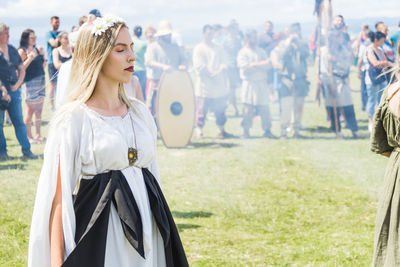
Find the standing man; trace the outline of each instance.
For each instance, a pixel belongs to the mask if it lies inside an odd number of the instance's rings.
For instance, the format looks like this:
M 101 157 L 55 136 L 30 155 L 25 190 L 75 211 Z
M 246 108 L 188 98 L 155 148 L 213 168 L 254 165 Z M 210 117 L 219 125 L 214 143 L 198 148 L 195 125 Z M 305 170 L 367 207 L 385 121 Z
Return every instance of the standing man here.
M 240 80 L 239 71 L 236 60 L 239 51 L 242 47 L 242 39 L 240 35 L 238 24 L 234 21 L 227 27 L 227 37 L 223 44 L 224 49 L 227 53 L 228 59 L 228 66 L 227 73 L 228 75 L 230 92 L 229 97 L 229 101 L 234 108 L 235 112 L 235 116 L 239 115 L 236 98 L 236 90 L 240 85 Z
M 21 145 L 24 158 L 29 159 L 37 159 L 37 156 L 32 153 L 30 148 L 31 148 L 27 135 L 27 130 L 23 120 L 20 87 L 24 80 L 25 76 L 25 69 L 17 50 L 13 46 L 8 44 L 9 40 L 9 28 L 5 23 L 0 23 L 0 82 L 7 90 L 7 95 L 4 91 L 3 96 L 4 97 L 11 100 L 7 109 L 14 127 L 15 133 L 19 143 Z M 5 110 L 0 109 L 0 161 L 9 160 L 6 147 L 6 141 L 3 130 Z
M 146 79 L 147 81 L 146 73 L 146 69 L 144 60 L 144 56 L 147 48 L 147 42 L 143 40 L 140 39 L 140 38 L 142 34 L 142 27 L 138 25 L 136 27 L 135 25 L 133 32 L 134 52 L 136 59 L 134 63 L 134 71 L 133 75 L 137 76 L 139 80 L 142 90 L 142 92 L 144 100 L 146 100 Z
M 327 9 L 328 17 L 328 29 L 332 31 L 334 35 L 335 33 L 336 35 L 340 34 L 343 34 L 343 39 L 346 45 L 348 45 L 350 50 L 352 51 L 350 36 L 348 33 L 348 27 L 345 22 L 344 17 L 340 14 L 333 17 L 333 11 L 332 4 L 331 0 L 329 0 L 328 3 Z
M 244 107 L 243 119 L 241 125 L 243 129 L 243 134 L 244 138 L 250 138 L 249 130 L 252 126 L 252 122 L 256 109 L 261 117 L 262 127 L 264 131 L 264 137 L 271 138 L 275 138 L 271 132 L 271 120 L 269 106 L 269 96 L 270 92 L 267 83 L 267 70 L 270 63 L 266 54 L 262 49 L 257 46 L 257 34 L 256 30 L 248 30 L 245 35 L 246 43 L 244 47 L 239 51 L 237 59 L 238 66 L 240 69 L 240 73 L 242 80 L 242 100 Z
M 270 21 L 266 21 L 264 25 L 264 33 L 259 36 L 258 40 L 259 44 L 258 42 L 259 47 L 263 49 L 267 54 L 268 56 L 276 44 L 275 39 L 274 41 L 273 23 Z
M 397 55 L 398 48 L 400 36 L 400 21 L 398 24 L 398 27 L 396 31 L 390 36 L 390 40 L 394 48 L 396 55 L 398 56 L 400 55 Z
M 181 50 L 177 44 L 172 42 L 172 34 L 173 32 L 171 24 L 167 21 L 161 21 L 158 30 L 154 36 L 158 39 L 148 45 L 145 55 L 145 64 L 148 68 L 147 76 L 149 77 L 149 90 L 146 103 L 151 109 L 153 115 L 157 120 L 157 111 L 158 107 L 156 105 L 160 79 L 164 71 L 175 69 L 185 70 L 187 68 L 184 64 L 184 56 Z
M 389 32 L 388 27 L 383 23 L 385 22 L 380 21 L 375 24 L 375 27 L 377 31 L 383 33 L 387 37 L 381 47 L 384 51 L 386 57 L 388 61 L 394 63 L 396 59 L 395 56 L 395 50 L 392 45 L 388 38 L 389 36 Z
M 301 138 L 300 132 L 302 115 L 304 104 L 304 99 L 307 95 L 309 90 L 309 83 L 307 80 L 307 64 L 306 60 L 309 55 L 309 51 L 306 43 L 303 42 L 301 35 L 301 27 L 299 23 L 295 23 L 290 26 L 288 37 L 279 44 L 271 53 L 271 63 L 278 72 L 279 80 L 278 92 L 281 100 L 281 137 L 286 138 L 289 131 L 292 115 L 294 118 L 293 129 L 295 138 Z
M 59 17 L 57 16 L 52 16 L 50 20 L 51 28 L 51 30 L 46 34 L 47 46 L 47 59 L 48 71 L 50 82 L 50 88 L 49 97 L 50 101 L 51 111 L 55 111 L 55 105 L 54 100 L 55 90 L 57 82 L 56 78 L 58 73 L 53 63 L 53 49 L 58 47 L 61 45 L 60 44 L 57 38 L 59 33 L 58 29 L 60 24 Z
M 214 36 L 214 29 L 209 25 L 205 25 L 203 28 L 203 40 L 200 44 L 196 45 L 193 51 L 193 67 L 197 76 L 197 80 L 195 86 L 196 102 L 196 135 L 199 140 L 203 135 L 202 129 L 204 126 L 207 114 L 209 109 L 214 112 L 216 119 L 216 123 L 219 129 L 218 137 L 227 138 L 234 136 L 225 131 L 224 126 L 227 120 L 225 113 L 229 92 L 227 77 L 226 72 L 228 62 L 227 57 L 223 49 L 212 41 Z
M 337 138 L 342 138 L 341 125 L 339 115 L 342 112 L 346 121 L 346 125 L 352 132 L 354 138 L 360 138 L 352 97 L 349 79 L 350 71 L 352 63 L 352 53 L 345 42 L 343 33 L 331 32 L 329 36 L 329 41 L 327 45 L 321 47 L 320 56 L 321 67 L 320 76 L 324 93 L 325 105 L 331 124 L 331 130 L 337 133 Z M 337 111 L 333 111 L 335 107 Z
M 270 57 L 271 52 L 274 48 L 279 42 L 279 38 L 274 35 L 273 29 L 273 23 L 269 20 L 265 22 L 264 27 L 264 33 L 259 36 L 258 41 L 258 46 L 266 53 L 267 57 Z M 274 69 L 272 68 L 267 68 L 267 78 L 266 82 L 267 82 L 268 89 L 272 92 L 273 88 L 274 78 Z

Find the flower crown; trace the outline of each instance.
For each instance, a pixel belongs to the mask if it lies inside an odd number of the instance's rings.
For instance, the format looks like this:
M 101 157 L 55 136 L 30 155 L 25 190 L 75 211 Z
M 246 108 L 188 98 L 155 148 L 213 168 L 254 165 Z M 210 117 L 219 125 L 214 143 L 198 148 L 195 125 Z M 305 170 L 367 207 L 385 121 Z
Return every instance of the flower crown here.
M 97 18 L 92 22 L 94 26 L 92 32 L 95 36 L 99 36 L 103 34 L 108 28 L 113 26 L 117 23 L 126 23 L 123 19 L 117 16 L 111 15 L 107 15 L 104 17 L 99 17 Z

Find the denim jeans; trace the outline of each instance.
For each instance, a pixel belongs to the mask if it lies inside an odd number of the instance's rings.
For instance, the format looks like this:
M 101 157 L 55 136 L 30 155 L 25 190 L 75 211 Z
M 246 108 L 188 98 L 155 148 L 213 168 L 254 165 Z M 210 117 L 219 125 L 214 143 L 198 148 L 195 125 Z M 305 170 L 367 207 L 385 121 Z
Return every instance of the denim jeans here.
M 367 85 L 367 89 L 368 99 L 366 109 L 367 114 L 369 117 L 373 117 L 375 111 L 375 107 L 378 106 L 383 92 L 383 90 L 386 86 L 387 84 L 386 82 L 382 82 L 384 83 Z
M 146 81 L 147 83 L 146 71 L 136 71 L 132 74 L 138 77 L 139 81 L 140 84 L 142 88 L 142 92 L 144 100 L 146 100 Z
M 14 127 L 15 133 L 18 141 L 22 148 L 22 151 L 24 154 L 30 152 L 30 144 L 27 135 L 27 131 L 23 119 L 21 100 L 21 93 L 19 89 L 17 91 L 9 93 L 11 97 L 11 101 L 9 107 L 7 109 Z M 7 153 L 6 144 L 6 140 L 4 134 L 3 128 L 4 124 L 4 115 L 5 111 L 0 109 L 0 153 Z
M 366 71 L 362 71 L 361 74 L 361 96 L 362 106 L 362 110 L 365 110 L 367 104 L 368 98 L 367 90 L 367 86 L 365 82 Z

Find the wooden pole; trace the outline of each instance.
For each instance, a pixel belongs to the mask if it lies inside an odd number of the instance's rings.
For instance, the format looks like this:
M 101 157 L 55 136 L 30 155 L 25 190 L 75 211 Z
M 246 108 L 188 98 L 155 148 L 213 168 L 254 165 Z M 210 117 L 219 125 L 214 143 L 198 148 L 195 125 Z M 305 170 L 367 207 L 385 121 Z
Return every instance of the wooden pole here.
M 335 132 L 337 137 L 339 137 L 339 127 L 337 115 L 337 110 L 336 93 L 334 85 L 334 80 L 332 66 L 332 62 L 329 57 L 328 59 L 329 77 L 330 78 L 329 87 L 330 90 L 332 95 L 333 109 L 335 128 Z M 331 0 L 328 0 L 328 6 L 327 13 L 328 13 L 326 17 L 327 18 L 325 31 L 325 44 L 327 48 L 328 54 L 330 57 L 329 35 L 329 31 L 331 27 L 332 21 L 332 7 Z
M 316 42 L 316 55 L 318 59 L 317 74 L 317 83 L 316 100 L 318 103 L 319 106 L 320 104 L 320 96 L 321 92 L 322 84 L 320 77 L 321 63 L 321 56 L 320 58 L 321 53 L 320 53 L 322 26 L 322 19 L 323 3 L 319 3 L 317 0 L 315 9 L 316 8 L 315 12 L 317 13 L 317 27 L 314 34 L 315 34 Z

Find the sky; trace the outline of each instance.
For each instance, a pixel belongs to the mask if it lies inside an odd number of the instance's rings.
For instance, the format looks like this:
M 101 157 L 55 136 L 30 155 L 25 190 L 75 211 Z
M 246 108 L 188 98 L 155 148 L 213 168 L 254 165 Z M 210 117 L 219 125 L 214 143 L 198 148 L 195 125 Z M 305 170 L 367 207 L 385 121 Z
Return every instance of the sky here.
M 170 20 L 174 29 L 187 35 L 191 31 L 199 31 L 203 25 L 209 23 L 213 24 L 218 23 L 225 25 L 234 17 L 242 27 L 261 27 L 267 19 L 281 25 L 297 21 L 304 23 L 310 23 L 316 20 L 313 16 L 314 0 L 195 0 L 149 0 L 145 1 L 125 0 L 49 0 L 44 5 L 42 0 L 0 0 L 0 21 L 7 23 L 11 26 L 11 40 L 17 40 L 21 32 L 28 27 L 33 27 L 40 39 L 49 28 L 49 18 L 54 15 L 58 15 L 61 19 L 61 30 L 70 30 L 72 26 L 77 24 L 80 16 L 85 15 L 93 8 L 99 9 L 103 14 L 108 13 L 118 15 L 124 18 L 132 28 L 135 24 L 143 25 L 152 24 L 157 26 L 159 21 L 163 19 Z M 342 14 L 347 19 L 360 19 L 368 17 L 396 18 L 400 19 L 400 0 L 332 0 L 334 14 Z

